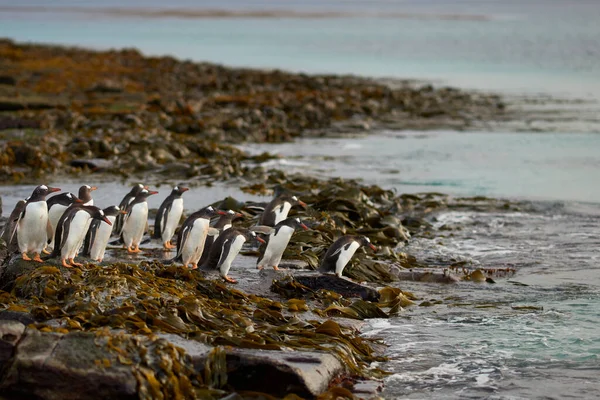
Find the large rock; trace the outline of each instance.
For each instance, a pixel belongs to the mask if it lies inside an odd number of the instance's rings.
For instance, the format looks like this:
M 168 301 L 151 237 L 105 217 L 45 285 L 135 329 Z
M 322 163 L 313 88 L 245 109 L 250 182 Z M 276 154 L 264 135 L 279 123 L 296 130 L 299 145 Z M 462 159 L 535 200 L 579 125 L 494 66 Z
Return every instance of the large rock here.
M 340 294 L 345 297 L 359 297 L 367 301 L 378 301 L 380 296 L 376 290 L 330 274 L 313 274 L 309 275 L 295 275 L 294 279 L 301 284 L 313 290 L 326 289 Z
M 4 366 L 12 357 L 15 349 L 25 330 L 25 326 L 17 321 L 11 321 L 5 320 L 0 322 L 0 371 L 4 370 Z
M 77 332 L 64 335 L 55 333 L 43 332 L 28 328 L 16 347 L 13 358 L 5 368 L 0 383 L 0 390 L 6 398 L 36 398 L 57 400 L 105 398 L 118 399 L 137 399 L 137 381 L 130 366 L 119 363 L 115 354 L 111 352 L 106 341 L 99 340 L 94 333 Z M 19 324 L 11 320 L 9 324 Z M 3 327 L 6 322 L 0 322 Z
M 237 390 L 265 392 L 277 397 L 283 397 L 287 394 L 292 393 L 302 397 L 314 397 L 326 390 L 332 379 L 345 371 L 339 360 L 331 354 L 315 352 L 290 352 L 263 350 L 239 349 L 232 348 L 228 350 L 226 355 L 228 374 L 228 383 Z
M 205 344 L 172 334 L 162 334 L 152 337 L 130 335 L 120 332 L 72 332 L 65 334 L 28 329 L 17 321 L 0 321 L 0 391 L 5 399 L 31 398 L 57 400 L 109 398 L 114 399 L 132 399 L 141 397 L 145 385 L 144 376 L 167 377 L 171 374 L 182 375 L 183 365 L 170 370 L 165 366 L 177 365 L 172 348 L 178 347 L 185 352 L 186 365 L 193 366 L 190 373 L 206 376 L 214 348 Z M 335 357 L 329 353 L 274 351 L 225 347 L 218 350 L 224 352 L 227 375 L 227 385 L 237 391 L 258 391 L 281 397 L 291 392 L 303 397 L 314 397 L 326 390 L 332 379 L 345 371 L 344 365 Z M 168 396 L 169 392 L 161 386 L 162 393 Z
M 302 397 L 314 397 L 326 390 L 331 380 L 346 370 L 336 357 L 328 353 L 314 352 L 294 352 L 284 351 L 247 349 L 226 347 L 227 383 L 238 391 L 248 391 L 265 392 L 277 397 L 283 397 L 289 393 L 294 393 Z M 182 348 L 191 359 L 198 372 L 203 372 L 208 358 L 213 347 L 193 340 L 187 340 L 175 334 L 159 334 L 159 337 L 164 338 L 174 345 Z

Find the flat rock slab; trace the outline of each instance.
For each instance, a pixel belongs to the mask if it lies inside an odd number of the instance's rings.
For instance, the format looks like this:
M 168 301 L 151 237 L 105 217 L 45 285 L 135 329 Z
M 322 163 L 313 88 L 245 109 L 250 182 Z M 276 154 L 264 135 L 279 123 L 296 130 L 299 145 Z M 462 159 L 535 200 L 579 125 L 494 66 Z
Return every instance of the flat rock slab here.
M 226 355 L 228 374 L 228 383 L 238 390 L 244 390 L 266 392 L 277 397 L 283 397 L 287 394 L 294 393 L 302 397 L 314 397 L 326 390 L 332 379 L 345 371 L 341 362 L 332 354 L 317 352 L 293 352 L 245 349 L 227 349 Z
M 380 295 L 376 290 L 333 275 L 311 274 L 313 275 L 295 275 L 294 279 L 301 284 L 315 290 L 323 289 L 333 291 L 340 294 L 345 297 L 359 297 L 367 301 L 371 301 L 375 302 L 379 300 Z
M 13 320 L 0 320 L 0 391 L 5 399 L 31 398 L 57 400 L 110 398 L 115 399 L 137 399 L 139 395 L 139 385 L 135 373 L 139 359 L 138 354 L 119 354 L 132 362 L 121 363 L 112 343 L 113 335 L 88 332 L 72 332 L 65 334 L 38 331 Z M 259 391 L 281 398 L 291 392 L 303 397 L 314 397 L 326 390 L 332 379 L 346 370 L 341 362 L 332 354 L 317 352 L 273 351 L 224 347 L 228 386 L 238 391 Z M 135 336 L 120 332 L 115 334 L 116 341 L 137 343 L 146 348 L 153 347 L 159 341 L 166 341 L 175 346 L 182 348 L 189 357 L 196 372 L 203 373 L 213 347 L 193 340 L 188 340 L 173 334 L 159 334 L 155 337 Z
M 64 400 L 107 398 L 116 399 L 137 399 L 137 381 L 130 366 L 120 364 L 110 352 L 106 344 L 99 341 L 94 333 L 78 332 L 63 334 L 27 329 L 14 349 L 14 357 L 5 362 L 0 383 L 0 390 L 6 398 L 32 398 Z M 6 323 L 20 324 L 14 321 L 0 321 L 3 327 Z

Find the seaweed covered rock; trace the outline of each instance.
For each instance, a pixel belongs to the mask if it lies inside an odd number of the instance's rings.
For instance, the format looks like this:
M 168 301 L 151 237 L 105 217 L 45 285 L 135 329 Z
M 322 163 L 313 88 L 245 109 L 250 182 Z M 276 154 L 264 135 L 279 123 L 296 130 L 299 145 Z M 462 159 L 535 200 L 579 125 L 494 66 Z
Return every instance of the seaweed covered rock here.
M 65 47 L 22 44 L 3 39 L 0 43 L 0 69 L 7 84 L 0 85 L 0 109 L 7 113 L 0 122 L 0 130 L 7 130 L 6 140 L 0 143 L 0 181 L 27 181 L 46 174 L 98 171 L 94 166 L 102 165 L 105 172 L 141 173 L 151 170 L 166 177 L 175 169 L 190 177 L 211 174 L 218 180 L 245 175 L 240 163 L 251 158 L 219 143 L 289 141 L 298 136 L 337 134 L 389 127 L 396 129 L 428 129 L 441 126 L 453 129 L 464 129 L 480 125 L 480 121 L 503 120 L 511 117 L 499 97 L 447 88 L 436 88 L 405 82 L 393 84 L 350 76 L 315 76 L 274 71 L 228 68 L 219 65 L 176 60 L 170 57 L 145 57 L 136 50 L 106 51 L 101 52 Z
M 302 351 L 326 350 L 343 361 L 350 372 L 361 375 L 368 363 L 380 359 L 372 350 L 364 351 L 377 342 L 356 336 L 355 332 L 344 330 L 335 341 L 315 333 L 323 323 L 317 320 L 300 320 L 294 312 L 287 311 L 277 302 L 229 288 L 221 282 L 205 280 L 197 273 L 182 267 L 171 266 L 165 267 L 158 263 L 144 262 L 140 265 L 116 264 L 102 267 L 88 265 L 81 269 L 70 269 L 43 265 L 22 274 L 15 280 L 12 294 L 1 292 L 4 310 L 30 313 L 38 321 L 34 324 L 37 329 L 65 333 L 76 331 L 85 332 L 98 332 L 107 328 L 133 334 L 172 333 L 213 346 L 229 346 L 252 349 L 277 350 L 290 349 Z

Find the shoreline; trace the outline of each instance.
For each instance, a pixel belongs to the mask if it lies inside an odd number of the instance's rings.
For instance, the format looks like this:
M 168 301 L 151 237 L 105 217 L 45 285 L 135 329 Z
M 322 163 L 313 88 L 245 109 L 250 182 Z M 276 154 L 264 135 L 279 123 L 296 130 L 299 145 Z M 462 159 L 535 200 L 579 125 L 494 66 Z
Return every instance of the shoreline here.
M 455 130 L 481 129 L 521 117 L 519 113 L 510 110 L 498 95 L 402 82 L 400 86 L 390 87 L 372 79 L 350 76 L 294 74 L 278 70 L 259 70 L 177 60 L 171 57 L 145 57 L 135 49 L 92 51 L 80 48 L 16 43 L 7 39 L 0 41 L 0 112 L 0 128 L 4 139 L 0 181 L 15 183 L 24 179 L 62 171 L 67 175 L 83 168 L 123 173 L 160 172 L 166 177 L 179 167 L 182 160 L 195 161 L 186 174 L 193 176 L 201 175 L 250 177 L 258 171 L 240 167 L 242 161 L 253 160 L 226 143 L 291 141 L 297 137 L 320 136 L 387 129 L 409 129 L 424 130 L 445 128 Z M 38 145 L 24 140 L 23 135 L 31 138 L 44 137 Z M 13 167 L 17 157 L 24 157 L 18 169 Z M 205 165 L 208 157 L 213 165 Z
M 486 198 L 454 199 L 440 194 L 400 195 L 379 188 L 337 178 L 323 180 L 261 168 L 258 164 L 275 156 L 264 153 L 253 157 L 225 144 L 229 141 L 280 142 L 339 129 L 339 133 L 365 132 L 390 123 L 418 125 L 422 130 L 438 126 L 465 128 L 482 119 L 505 118 L 507 113 L 500 97 L 431 86 L 390 88 L 372 80 L 354 77 L 322 76 L 228 68 L 212 64 L 183 62 L 167 57 L 145 57 L 134 50 L 99 52 L 54 46 L 24 45 L 0 41 L 2 59 L 1 166 L 3 183 L 30 183 L 70 176 L 82 181 L 97 174 L 119 176 L 128 181 L 152 174 L 164 183 L 185 180 L 196 186 L 216 181 L 236 182 L 245 192 L 264 195 L 283 189 L 298 194 L 311 205 L 310 211 L 296 213 L 314 227 L 288 247 L 286 257 L 307 270 L 315 269 L 327 243 L 342 233 L 367 234 L 381 250 L 376 254 L 358 253 L 347 275 L 356 280 L 373 282 L 361 291 L 380 298 L 377 303 L 339 295 L 341 289 L 317 278 L 313 290 L 287 277 L 267 273 L 241 280 L 239 288 L 265 294 L 264 298 L 227 287 L 212 275 L 193 273 L 182 267 L 162 265 L 156 258 L 157 249 L 145 248 L 147 255 L 132 259 L 111 248 L 116 256 L 101 268 L 89 263 L 83 269 L 67 269 L 50 261 L 39 267 L 4 254 L 0 275 L 5 303 L 0 325 L 4 337 L 17 338 L 10 344 L 3 382 L 12 395 L 62 393 L 51 381 L 45 388 L 32 384 L 24 373 L 14 382 L 14 371 L 26 369 L 36 375 L 61 373 L 77 377 L 68 360 L 79 356 L 77 367 L 114 384 L 114 394 L 130 394 L 132 389 L 165 394 L 224 393 L 257 389 L 247 379 L 239 381 L 233 370 L 241 364 L 287 371 L 284 379 L 305 384 L 272 391 L 277 396 L 288 390 L 311 396 L 324 392 L 349 394 L 359 376 L 357 390 L 365 390 L 361 379 L 381 379 L 386 373 L 368 366 L 385 360 L 381 342 L 361 337 L 356 325 L 346 318 L 388 317 L 423 299 L 395 288 L 379 288 L 401 279 L 444 284 L 463 280 L 483 282 L 498 272 L 457 270 L 453 278 L 423 264 L 395 247 L 406 239 L 407 229 L 417 233 L 428 229 L 423 216 L 442 209 L 471 207 L 507 210 L 520 205 Z M 232 199 L 224 199 L 219 208 L 244 210 L 248 226 L 256 222 L 256 211 Z M 35 363 L 40 342 L 54 350 L 41 366 Z M 283 360 L 271 357 L 277 349 L 294 349 L 297 355 Z M 375 397 L 381 389 L 380 384 L 369 383 L 366 396 Z M 157 340 L 156 333 L 173 333 L 182 339 Z M 333 360 L 306 350 L 335 351 Z M 233 307 L 225 320 L 215 316 Z M 309 371 L 308 378 L 297 378 L 302 371 Z M 212 348 L 199 347 L 196 342 L 209 343 Z M 310 374 L 321 376 L 314 386 Z M 81 298 L 96 298 L 93 306 Z M 154 360 L 167 360 L 172 369 Z M 465 117 L 465 109 L 473 114 L 473 120 Z M 229 347 L 252 349 L 242 353 Z M 151 348 L 151 357 L 139 357 Z M 253 331 L 270 332 L 265 338 Z M 419 272 L 402 272 L 416 267 Z M 399 216 L 406 218 L 406 230 Z
M 134 50 L 96 52 L 77 48 L 17 44 L 0 40 L 1 65 L 0 84 L 6 109 L 0 113 L 2 183 L 30 184 L 70 177 L 79 181 L 111 176 L 128 183 L 149 176 L 164 185 L 185 181 L 196 187 L 219 182 L 231 183 L 246 193 L 268 196 L 282 190 L 298 194 L 311 208 L 293 211 L 313 228 L 309 233 L 297 233 L 285 255 L 291 266 L 286 272 L 255 271 L 256 249 L 248 249 L 232 271 L 242 282 L 236 287 L 222 283 L 216 275 L 161 264 L 162 252 L 155 242 L 142 247 L 146 253 L 132 258 L 115 246 L 109 249 L 112 258 L 100 266 L 90 263 L 81 268 L 63 268 L 53 260 L 39 267 L 10 257 L 0 243 L 0 277 L 2 305 L 0 320 L 2 382 L 14 398 L 30 395 L 53 397 L 87 391 L 93 399 L 96 381 L 114 384 L 108 396 L 216 397 L 258 389 L 251 384 L 271 379 L 290 386 L 268 388 L 275 397 L 293 391 L 311 398 L 315 395 L 378 398 L 386 372 L 369 368 L 385 361 L 385 343 L 360 334 L 361 319 L 403 316 L 404 307 L 416 307 L 419 313 L 437 312 L 436 307 L 466 307 L 462 297 L 431 296 L 434 285 L 476 285 L 480 289 L 515 272 L 514 268 L 491 270 L 442 256 L 419 260 L 404 250 L 405 228 L 415 237 L 444 241 L 463 229 L 451 223 L 434 230 L 430 222 L 439 212 L 470 210 L 495 213 L 532 211 L 531 203 L 479 197 L 456 197 L 433 193 L 400 194 L 350 179 L 326 179 L 263 168 L 260 163 L 277 157 L 268 153 L 250 155 L 228 144 L 233 141 L 260 143 L 291 141 L 300 137 L 364 134 L 395 124 L 400 130 L 416 124 L 424 131 L 441 126 L 453 130 L 467 130 L 479 123 L 506 123 L 521 118 L 498 96 L 449 88 L 409 85 L 391 88 L 368 78 L 295 74 L 180 61 L 169 57 L 146 57 Z M 379 302 L 343 295 L 329 282 L 310 288 L 288 278 L 310 273 L 333 238 L 346 233 L 366 234 L 381 249 L 376 253 L 358 252 L 346 272 L 371 294 L 379 292 Z M 254 205 L 225 197 L 217 207 L 243 211 L 243 227 L 256 223 L 258 215 Z M 508 313 L 536 312 L 540 307 L 502 303 Z M 68 387 L 56 385 L 54 380 L 38 378 L 60 374 L 73 378 Z M 417 292 L 402 292 L 405 280 L 428 284 Z M 253 380 L 240 378 L 251 371 L 259 371 Z M 463 106 L 472 114 L 465 120 Z M 51 351 L 40 353 L 41 344 Z
M 402 19 L 464 21 L 490 21 L 493 17 L 479 14 L 419 13 L 387 12 L 371 12 L 367 13 L 361 12 L 321 11 L 301 11 L 289 9 L 232 10 L 228 9 L 180 8 L 148 8 L 144 9 L 121 7 L 55 7 L 33 6 L 0 6 L 0 11 L 32 13 L 71 13 L 92 16 L 121 17 L 125 18 L 132 17 L 153 19 L 164 18 L 198 19 L 219 18 L 245 18 L 268 19 L 272 18 L 301 19 L 328 19 L 351 18 L 373 18 Z

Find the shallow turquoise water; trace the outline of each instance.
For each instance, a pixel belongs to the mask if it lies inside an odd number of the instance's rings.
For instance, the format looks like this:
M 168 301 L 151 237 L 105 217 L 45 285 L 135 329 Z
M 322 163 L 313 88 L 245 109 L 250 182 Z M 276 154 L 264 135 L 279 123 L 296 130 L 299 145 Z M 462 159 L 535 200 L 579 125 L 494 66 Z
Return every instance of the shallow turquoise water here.
M 439 80 L 444 83 L 462 86 L 516 92 L 548 92 L 570 95 L 600 97 L 600 41 L 600 27 L 596 22 L 600 16 L 600 7 L 592 2 L 580 1 L 474 2 L 460 1 L 456 2 L 432 1 L 376 2 L 367 6 L 357 2 L 330 1 L 319 6 L 319 2 L 256 2 L 194 3 L 183 1 L 161 5 L 153 1 L 136 2 L 132 5 L 110 2 L 100 5 L 87 1 L 22 2 L 18 5 L 41 4 L 47 7 L 66 6 L 181 8 L 273 9 L 332 10 L 357 12 L 361 17 L 331 19 L 245 18 L 200 19 L 109 17 L 103 15 L 59 12 L 42 13 L 2 10 L 1 6 L 14 6 L 13 2 L 0 0 L 0 35 L 28 41 L 63 43 L 101 48 L 134 46 L 149 54 L 169 54 L 184 58 L 221 62 L 231 65 L 282 68 L 298 71 L 344 73 Z M 375 18 L 372 14 L 387 12 L 407 14 L 400 18 Z M 478 16 L 486 19 L 448 19 L 445 15 Z
M 268 151 L 281 156 L 280 160 L 269 161 L 266 165 L 298 172 L 309 170 L 318 174 L 360 179 L 404 192 L 419 192 L 432 191 L 470 196 L 479 195 L 537 200 L 553 200 L 591 202 L 600 203 L 600 185 L 596 184 L 600 176 L 600 134 L 556 133 L 534 134 L 530 133 L 446 132 L 442 131 L 426 132 L 405 132 L 390 132 L 347 139 L 302 139 L 290 144 L 255 145 L 249 144 L 240 147 L 252 152 Z

